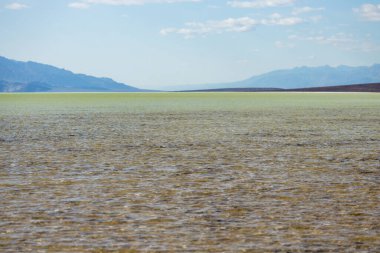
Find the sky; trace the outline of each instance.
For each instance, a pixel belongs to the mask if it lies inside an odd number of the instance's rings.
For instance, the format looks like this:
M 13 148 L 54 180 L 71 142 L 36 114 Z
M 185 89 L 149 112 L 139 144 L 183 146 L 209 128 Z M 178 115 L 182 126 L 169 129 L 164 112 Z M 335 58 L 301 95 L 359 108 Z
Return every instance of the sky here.
M 368 66 L 380 62 L 380 1 L 336 0 L 125 0 L 0 0 L 0 56 L 23 61 L 33 61 L 52 65 L 79 73 L 110 78 L 136 87 L 157 89 L 171 86 L 238 81 L 260 74 L 279 69 L 287 69 L 299 66 L 345 65 L 354 66 Z

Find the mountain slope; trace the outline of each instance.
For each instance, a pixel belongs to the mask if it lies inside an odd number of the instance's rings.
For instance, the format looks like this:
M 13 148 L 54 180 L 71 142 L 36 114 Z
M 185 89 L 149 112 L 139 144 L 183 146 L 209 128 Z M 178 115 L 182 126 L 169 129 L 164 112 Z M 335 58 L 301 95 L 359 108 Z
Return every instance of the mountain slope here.
M 131 86 L 116 82 L 108 78 L 99 78 L 82 74 L 74 74 L 73 72 L 58 68 L 49 65 L 32 62 L 24 62 L 11 60 L 0 56 L 0 91 L 9 91 L 14 92 L 21 91 L 25 92 L 38 91 L 47 91 L 51 92 L 66 91 L 140 91 L 139 89 Z
M 328 66 L 316 67 L 301 67 L 285 70 L 279 70 L 252 77 L 242 81 L 227 83 L 220 83 L 196 85 L 191 85 L 172 88 L 178 90 L 194 90 L 209 89 L 232 88 L 274 88 L 291 89 L 327 86 L 348 85 L 358 83 L 373 83 L 380 82 L 380 64 L 376 64 L 369 67 L 352 67 L 346 66 L 332 67 Z

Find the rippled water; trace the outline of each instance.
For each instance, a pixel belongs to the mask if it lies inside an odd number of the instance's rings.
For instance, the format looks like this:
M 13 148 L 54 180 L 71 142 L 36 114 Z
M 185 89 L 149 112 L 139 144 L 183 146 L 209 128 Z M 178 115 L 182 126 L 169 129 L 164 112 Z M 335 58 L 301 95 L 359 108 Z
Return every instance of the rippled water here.
M 93 252 L 120 251 L 124 252 L 151 251 L 203 252 L 326 251 L 379 252 L 380 246 L 380 95 L 353 94 L 349 95 L 325 94 L 278 94 L 274 95 L 254 94 L 202 94 L 192 95 L 176 94 L 154 95 L 142 94 L 132 95 L 70 94 L 48 95 L 1 95 L 0 101 L 0 252 Z

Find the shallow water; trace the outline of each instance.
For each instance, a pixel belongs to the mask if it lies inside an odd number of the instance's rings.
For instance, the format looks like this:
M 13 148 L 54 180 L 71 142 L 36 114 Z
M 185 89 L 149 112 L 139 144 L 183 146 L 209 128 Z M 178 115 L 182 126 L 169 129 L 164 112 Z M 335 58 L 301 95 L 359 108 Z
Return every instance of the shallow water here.
M 376 94 L 237 94 L 124 94 L 59 94 L 0 95 L 0 252 L 13 252 L 174 251 L 180 252 L 189 251 L 204 252 L 323 251 L 376 252 L 380 249 L 380 95 Z

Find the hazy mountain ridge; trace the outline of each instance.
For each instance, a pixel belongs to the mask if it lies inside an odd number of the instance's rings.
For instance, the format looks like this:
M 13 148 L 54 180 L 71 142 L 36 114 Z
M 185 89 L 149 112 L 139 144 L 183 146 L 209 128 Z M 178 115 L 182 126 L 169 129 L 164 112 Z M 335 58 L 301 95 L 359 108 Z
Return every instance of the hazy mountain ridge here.
M 273 88 L 290 89 L 305 88 L 327 86 L 331 86 L 346 85 L 368 83 L 376 83 L 380 82 L 380 64 L 375 64 L 371 66 L 352 67 L 348 66 L 329 67 L 331 66 L 313 67 L 297 67 L 292 69 L 278 70 L 255 76 L 242 81 L 226 83 L 203 84 L 182 86 L 173 87 L 172 90 L 189 90 L 214 89 L 237 88 Z
M 89 92 L 93 91 L 104 92 L 124 92 L 147 91 L 123 84 L 115 81 L 109 78 L 100 78 L 82 74 L 76 74 L 70 71 L 49 65 L 29 61 L 25 62 L 12 60 L 0 56 L 0 92 Z M 313 67 L 297 67 L 292 69 L 278 70 L 255 76 L 242 81 L 226 83 L 203 84 L 179 86 L 169 88 L 166 90 L 195 90 L 228 89 L 246 88 L 255 89 L 294 89 L 329 86 L 376 83 L 380 83 L 380 64 L 375 64 L 371 66 L 352 67 L 348 66 L 329 67 L 331 66 Z
M 0 91 L 7 92 L 42 92 L 47 91 L 51 92 L 68 91 L 105 91 L 141 91 L 140 89 L 120 83 L 116 82 L 109 78 L 100 78 L 82 74 L 76 74 L 67 70 L 44 64 L 28 61 L 29 62 L 24 62 L 12 60 L 0 56 Z

